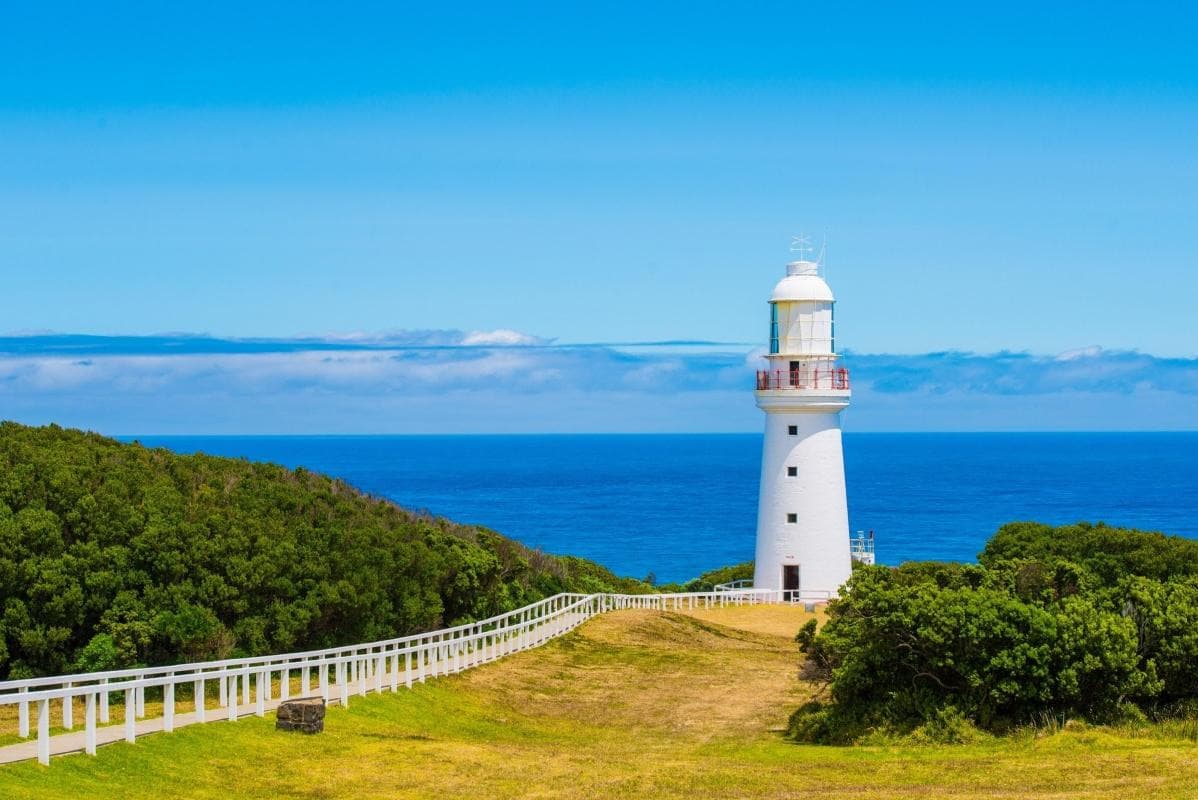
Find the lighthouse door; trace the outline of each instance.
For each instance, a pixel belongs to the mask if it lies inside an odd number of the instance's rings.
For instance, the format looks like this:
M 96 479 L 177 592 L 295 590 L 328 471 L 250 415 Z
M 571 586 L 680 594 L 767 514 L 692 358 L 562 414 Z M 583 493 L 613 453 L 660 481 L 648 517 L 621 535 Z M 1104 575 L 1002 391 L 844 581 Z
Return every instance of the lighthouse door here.
M 783 565 L 783 600 L 791 602 L 800 600 L 800 569 L 799 565 Z

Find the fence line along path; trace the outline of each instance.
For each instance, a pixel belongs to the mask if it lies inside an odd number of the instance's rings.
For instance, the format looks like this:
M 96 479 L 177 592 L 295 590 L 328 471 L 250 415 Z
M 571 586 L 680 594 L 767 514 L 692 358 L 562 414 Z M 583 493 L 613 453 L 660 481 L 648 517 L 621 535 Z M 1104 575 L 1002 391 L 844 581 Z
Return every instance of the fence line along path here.
M 33 759 L 48 765 L 51 755 L 82 751 L 93 756 L 99 745 L 122 740 L 132 743 L 141 735 L 222 719 L 233 721 L 250 714 L 262 716 L 290 697 L 293 678 L 298 676 L 300 696 L 320 695 L 326 702 L 349 706 L 350 695 L 399 689 L 435 677 L 459 672 L 539 645 L 567 632 L 600 613 L 631 608 L 682 610 L 720 606 L 801 601 L 822 602 L 828 598 L 725 585 L 712 592 L 643 595 L 563 593 L 482 621 L 394 639 L 299 653 L 46 677 L 0 682 L 0 705 L 17 705 L 19 737 L 31 739 L 31 722 L 37 726 L 32 740 L 0 748 L 0 763 Z M 146 689 L 161 689 L 161 714 L 147 716 Z M 110 705 L 114 696 L 124 703 L 123 725 L 110 725 Z M 50 734 L 51 709 L 60 702 L 63 733 Z M 75 730 L 75 698 L 83 698 L 82 731 Z M 207 708 L 206 698 L 215 683 L 218 708 Z

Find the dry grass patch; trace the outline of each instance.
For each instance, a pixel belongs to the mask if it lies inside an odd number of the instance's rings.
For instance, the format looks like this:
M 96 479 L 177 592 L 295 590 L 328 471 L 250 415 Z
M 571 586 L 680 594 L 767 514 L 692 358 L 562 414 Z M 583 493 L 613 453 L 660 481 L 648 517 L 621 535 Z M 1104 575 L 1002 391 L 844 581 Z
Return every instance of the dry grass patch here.
M 807 696 L 808 688 L 797 681 L 796 649 L 788 638 L 718 623 L 719 610 L 700 615 L 686 612 L 622 611 L 597 618 L 568 638 L 538 651 L 535 657 L 513 659 L 460 676 L 466 688 L 529 715 L 578 721 L 621 730 L 667 731 L 700 743 L 716 736 L 734 737 L 782 726 L 790 709 Z M 788 609 L 790 637 L 806 617 L 801 610 Z

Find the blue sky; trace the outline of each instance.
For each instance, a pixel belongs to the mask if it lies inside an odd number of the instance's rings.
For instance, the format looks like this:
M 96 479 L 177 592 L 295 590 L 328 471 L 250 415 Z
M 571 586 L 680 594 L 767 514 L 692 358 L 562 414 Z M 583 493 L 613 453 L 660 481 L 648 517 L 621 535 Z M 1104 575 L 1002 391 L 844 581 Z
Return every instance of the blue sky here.
M 0 47 L 0 332 L 146 335 L 181 332 L 293 342 L 300 338 L 407 341 L 413 331 L 442 331 L 455 348 L 473 331 L 517 330 L 537 347 L 488 353 L 607 364 L 583 387 L 540 386 L 535 403 L 516 376 L 435 401 L 395 374 L 368 391 L 331 367 L 313 377 L 319 397 L 289 401 L 281 383 L 249 382 L 235 366 L 280 354 L 181 354 L 151 337 L 135 355 L 96 351 L 68 361 L 51 339 L 0 346 L 0 417 L 69 422 L 121 434 L 177 431 L 168 410 L 192 395 L 208 398 L 190 413 L 191 430 L 233 431 L 508 430 L 752 430 L 760 424 L 748 394 L 720 382 L 721 359 L 743 360 L 764 335 L 765 299 L 799 230 L 829 237 L 827 275 L 838 295 L 838 338 L 865 371 L 849 424 L 876 429 L 1197 428 L 1192 378 L 1198 275 L 1198 51 L 1190 41 L 1198 17 L 1186 4 L 1003 4 L 990 7 L 805 4 L 455 4 L 256 4 L 164 9 L 158 4 L 46 5 L 5 9 Z M 683 354 L 689 385 L 665 411 L 660 388 L 638 388 L 608 362 L 658 370 L 678 353 L 569 346 L 670 340 L 731 343 Z M 928 354 L 956 353 L 953 370 L 981 368 L 995 380 L 895 389 L 904 370 L 944 364 Z M 1027 376 L 1077 350 L 1092 373 L 1052 368 L 1038 384 Z M 84 360 L 97 373 L 73 390 L 67 377 Z M 457 365 L 480 350 L 448 351 Z M 208 380 L 191 369 L 206 358 Z

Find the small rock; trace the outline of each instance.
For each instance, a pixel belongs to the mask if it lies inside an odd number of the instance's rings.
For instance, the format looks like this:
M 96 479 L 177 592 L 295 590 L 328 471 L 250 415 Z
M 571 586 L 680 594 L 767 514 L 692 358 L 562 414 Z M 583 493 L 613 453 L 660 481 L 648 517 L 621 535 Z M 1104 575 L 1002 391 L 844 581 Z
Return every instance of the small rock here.
M 294 699 L 282 702 L 277 708 L 276 717 L 276 730 L 297 731 L 312 734 L 323 731 L 325 712 L 325 701 L 320 697 Z

